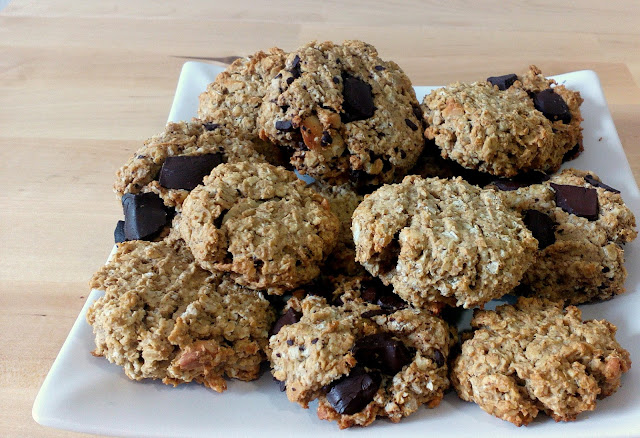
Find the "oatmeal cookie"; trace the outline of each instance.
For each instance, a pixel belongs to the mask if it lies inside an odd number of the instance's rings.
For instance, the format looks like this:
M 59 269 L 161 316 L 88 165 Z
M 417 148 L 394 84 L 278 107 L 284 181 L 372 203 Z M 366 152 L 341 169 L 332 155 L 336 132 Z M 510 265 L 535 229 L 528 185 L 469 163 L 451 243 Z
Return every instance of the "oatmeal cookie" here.
M 311 280 L 320 273 L 320 266 L 334 247 L 339 229 L 339 222 L 331 210 L 328 202 L 298 179 L 294 173 L 273 165 L 243 162 L 235 164 L 223 164 L 214 169 L 212 173 L 204 179 L 204 184 L 193 190 L 184 202 L 180 224 L 180 233 L 191 249 L 198 263 L 204 268 L 214 272 L 228 272 L 237 283 L 254 289 L 267 290 L 271 294 L 279 295 Z
M 315 190 L 328 200 L 332 211 L 337 217 L 340 223 L 340 229 L 337 238 L 337 242 L 333 251 L 327 259 L 323 271 L 331 275 L 336 275 L 340 273 L 348 275 L 359 275 L 365 272 L 362 266 L 355 261 L 355 246 L 351 229 L 351 220 L 353 212 L 358 205 L 363 200 L 363 196 L 356 192 L 353 185 L 349 184 L 335 186 L 316 181 L 315 183 L 309 186 Z
M 117 171 L 114 190 L 120 198 L 128 193 L 136 194 L 146 192 L 153 192 L 160 196 L 167 206 L 180 208 L 189 191 L 202 182 L 202 178 L 210 173 L 213 168 L 221 163 L 245 161 L 264 162 L 266 158 L 256 150 L 255 144 L 250 141 L 238 138 L 238 131 L 230 125 L 202 121 L 195 119 L 190 122 L 168 123 L 163 132 L 147 140 L 142 148 L 136 151 L 124 166 Z
M 624 203 L 619 191 L 605 184 L 592 172 L 573 169 L 566 169 L 545 181 L 522 181 L 518 182 L 497 181 L 491 185 L 509 206 L 522 213 L 525 222 L 539 242 L 538 255 L 534 264 L 524 274 L 521 287 L 517 288 L 518 293 L 564 301 L 568 305 L 608 299 L 623 292 L 626 275 L 622 245 L 631 241 L 637 236 L 635 217 Z
M 451 377 L 452 385 L 463 400 L 475 402 L 488 413 L 519 426 L 529 424 L 541 409 L 557 421 L 572 421 L 583 411 L 594 410 L 597 398 L 604 398 L 614 393 L 620 385 L 621 375 L 631 368 L 630 354 L 615 341 L 616 326 L 605 320 L 581 321 L 581 311 L 572 305 L 564 309 L 560 303 L 534 298 L 520 298 L 515 306 L 509 305 L 500 306 L 494 311 L 476 311 L 471 322 L 474 332 L 472 338 L 463 343 L 461 353 L 453 363 Z
M 449 383 L 447 376 L 447 358 L 450 349 L 455 342 L 455 333 L 444 321 L 428 312 L 408 307 L 396 296 L 396 305 L 383 304 L 387 291 L 376 291 L 376 286 L 356 279 L 342 282 L 343 295 L 339 295 L 336 305 L 328 304 L 325 298 L 310 295 L 291 308 L 298 308 L 300 313 L 270 338 L 272 373 L 282 383 L 290 400 L 308 408 L 308 402 L 318 398 L 318 418 L 339 422 L 339 428 L 370 425 L 377 417 L 386 417 L 395 423 L 414 412 L 422 405 L 433 407 L 438 405 Z M 371 302 L 364 301 L 361 295 L 370 298 Z
M 511 291 L 519 282 L 523 274 L 533 262 L 537 243 L 518 215 L 511 209 L 504 205 L 499 195 L 492 191 L 479 189 L 458 178 L 450 180 L 435 178 L 423 179 L 417 176 L 408 176 L 399 184 L 384 186 L 367 196 L 354 212 L 352 228 L 355 242 L 357 260 L 372 274 L 379 277 L 385 284 L 392 284 L 397 294 L 417 307 L 422 307 L 434 302 L 455 299 L 458 306 L 470 307 L 482 305 Z
M 87 313 L 87 321 L 93 328 L 96 346 L 93 355 L 106 357 L 109 361 L 123 367 L 127 376 L 132 379 L 160 379 L 167 385 L 195 381 L 219 392 L 226 390 L 225 376 L 249 381 L 257 378 L 268 339 L 268 331 L 275 316 L 267 300 L 259 293 L 239 286 L 224 276 L 217 276 L 199 268 L 183 241 L 166 241 L 158 242 L 134 241 L 121 243 L 111 260 L 95 274 L 90 287 L 106 291 L 104 295 L 91 305 Z
M 284 67 L 286 53 L 278 48 L 274 47 L 265 51 L 259 51 L 252 55 L 236 59 L 226 70 L 219 74 L 216 78 L 199 97 L 198 117 L 204 121 L 228 124 L 236 128 L 238 137 L 252 141 L 258 151 L 265 156 L 270 163 L 276 165 L 284 165 L 288 160 L 282 150 L 271 143 L 259 138 L 259 129 L 257 123 L 258 114 L 267 89 L 271 81 Z
M 380 59 L 374 46 L 358 41 L 346 41 L 340 45 L 329 42 L 318 43 L 314 41 L 289 54 L 284 68 L 273 80 L 261 106 L 258 120 L 261 138 L 293 150 L 292 163 L 301 173 L 336 184 L 344 183 L 352 179 L 364 185 L 385 183 L 401 177 L 413 166 L 423 147 L 421 110 L 409 79 L 394 62 Z
M 513 81 L 497 81 L 493 78 L 473 83 L 457 83 L 435 90 L 424 98 L 422 106 L 427 127 L 424 135 L 435 142 L 441 150 L 442 157 L 454 160 L 466 168 L 479 170 L 498 176 L 511 177 L 523 172 L 534 170 L 553 173 L 559 168 L 567 154 L 577 155 L 582 147 L 580 105 L 582 101 L 580 94 L 543 77 L 535 66 L 531 66 L 529 71 L 519 78 L 513 74 Z

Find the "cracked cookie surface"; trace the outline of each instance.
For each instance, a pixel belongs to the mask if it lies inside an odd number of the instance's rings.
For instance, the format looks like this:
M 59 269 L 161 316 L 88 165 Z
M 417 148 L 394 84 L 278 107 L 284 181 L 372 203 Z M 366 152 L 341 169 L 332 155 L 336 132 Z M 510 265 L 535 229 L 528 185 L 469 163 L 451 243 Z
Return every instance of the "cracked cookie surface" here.
M 534 263 L 524 274 L 521 287 L 517 289 L 519 293 L 562 301 L 566 304 L 575 304 L 608 299 L 624 292 L 624 283 L 627 274 L 624 265 L 624 252 L 621 245 L 635 239 L 637 235 L 635 217 L 625 204 L 620 193 L 604 187 L 596 174 L 592 172 L 573 169 L 566 169 L 544 182 L 520 187 L 512 186 L 510 190 L 499 190 L 500 182 L 492 185 L 507 205 L 526 215 L 532 211 L 540 212 L 548 218 L 549 223 L 538 231 L 543 234 L 547 232 L 546 243 L 539 245 L 538 254 Z M 576 198 L 577 203 L 586 200 L 592 191 L 593 211 L 597 217 L 584 217 L 570 212 L 556 203 L 556 191 L 553 185 L 560 186 L 578 187 L 582 190 Z
M 228 272 L 237 283 L 255 289 L 266 290 L 271 294 L 279 295 L 311 280 L 320 273 L 320 266 L 334 247 L 339 227 L 338 220 L 331 211 L 328 201 L 310 189 L 291 172 L 270 164 L 241 163 L 220 165 L 204 180 L 204 184 L 193 190 L 184 202 L 180 224 L 180 234 L 187 243 L 201 266 L 213 272 Z
M 396 306 L 383 305 L 370 296 L 366 302 L 362 296 L 373 295 L 387 296 L 387 291 L 371 291 L 383 286 L 378 281 L 363 277 L 352 277 L 338 281 L 332 305 L 320 296 L 310 296 L 289 306 L 300 311 L 298 321 L 283 327 L 270 339 L 272 374 L 284 384 L 289 399 L 306 407 L 311 400 L 319 398 L 318 413 L 319 418 L 338 422 L 340 428 L 369 425 L 378 417 L 386 417 L 396 423 L 422 406 L 437 407 L 449 383 L 447 376 L 447 358 L 450 349 L 455 342 L 455 333 L 444 321 L 428 312 L 411 308 L 396 297 Z M 380 377 L 379 386 L 367 395 L 356 409 L 341 409 L 340 400 L 336 401 L 332 393 L 338 385 L 362 374 Z M 367 348 L 367 340 L 382 340 L 383 345 L 399 356 L 398 349 L 406 350 L 408 355 L 390 371 L 374 352 L 364 356 L 358 349 Z M 390 362 L 399 361 L 395 355 Z
M 167 206 L 180 208 L 189 191 L 185 189 L 163 187 L 158 179 L 161 170 L 168 157 L 188 157 L 203 156 L 209 154 L 218 154 L 220 163 L 247 161 L 262 162 L 266 161 L 264 156 L 257 151 L 254 143 L 248 140 L 238 138 L 238 131 L 231 126 L 194 119 L 190 122 L 171 122 L 167 124 L 163 132 L 147 140 L 142 148 L 137 150 L 124 166 L 117 171 L 114 190 L 120 198 L 127 193 L 137 193 L 152 192 L 158 194 Z
M 195 381 L 219 392 L 226 390 L 225 376 L 242 380 L 252 380 L 258 377 L 274 315 L 269 303 L 260 293 L 239 286 L 224 276 L 214 275 L 198 267 L 184 242 L 167 240 L 159 242 L 134 241 L 121 243 L 110 261 L 94 275 L 90 287 L 106 291 L 88 310 L 87 320 L 94 330 L 96 348 L 93 353 L 123 367 L 127 376 L 132 379 L 160 379 L 166 384 L 176 384 Z
M 312 42 L 287 55 L 284 69 L 275 77 L 265 97 L 258 120 L 261 137 L 294 151 L 291 161 L 298 171 L 318 179 L 340 184 L 352 179 L 366 185 L 390 182 L 403 176 L 414 164 L 423 147 L 421 111 L 409 79 L 394 62 L 381 60 L 374 46 L 358 41 L 346 41 L 340 45 L 329 42 Z
M 531 66 L 530 70 L 506 89 L 501 89 L 484 80 L 472 83 L 457 83 L 435 90 L 425 97 L 422 105 L 427 125 L 425 136 L 436 143 L 440 149 L 442 157 L 456 161 L 464 167 L 490 173 L 497 176 L 511 177 L 523 172 L 534 170 L 553 173 L 557 170 L 568 153 L 578 147 L 577 155 L 582 147 L 580 106 L 582 99 L 578 92 L 572 91 L 550 79 L 544 78 L 535 66 Z M 533 103 L 540 91 L 560 99 L 566 104 L 565 120 L 551 120 Z
M 614 393 L 620 385 L 620 378 L 631 366 L 630 354 L 615 341 L 616 326 L 605 320 L 581 321 L 581 311 L 572 305 L 564 309 L 559 303 L 537 298 L 520 298 L 516 306 L 506 305 L 500 306 L 494 311 L 476 311 L 472 320 L 473 337 L 463 342 L 461 354 L 454 360 L 451 376 L 452 384 L 462 399 L 475 402 L 484 410 L 497 417 L 520 426 L 530 423 L 541 409 L 557 421 L 573 421 L 580 412 L 594 410 L 597 398 L 604 398 Z
M 527 268 L 532 264 L 537 243 L 518 215 L 503 203 L 499 195 L 492 191 L 479 189 L 458 178 L 450 180 L 435 178 L 425 179 L 412 175 L 404 178 L 403 183 L 384 186 L 367 196 L 354 212 L 352 228 L 356 245 L 357 260 L 373 275 L 378 277 L 386 284 L 392 284 L 397 294 L 417 307 L 427 306 L 431 303 L 455 300 L 458 305 L 467 308 L 486 303 L 511 291 L 519 282 Z

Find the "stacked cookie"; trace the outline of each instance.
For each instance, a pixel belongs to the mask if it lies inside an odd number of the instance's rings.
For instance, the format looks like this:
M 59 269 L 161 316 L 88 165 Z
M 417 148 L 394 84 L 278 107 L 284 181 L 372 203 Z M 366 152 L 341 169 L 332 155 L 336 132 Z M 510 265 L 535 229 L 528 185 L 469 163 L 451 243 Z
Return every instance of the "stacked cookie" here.
M 407 75 L 394 62 L 381 60 L 373 46 L 356 40 L 340 44 L 311 42 L 288 54 L 276 48 L 237 60 L 201 94 L 197 120 L 168 124 L 163 132 L 147 141 L 117 173 L 115 187 L 126 217 L 116 228 L 117 249 L 111 260 L 93 277 L 92 287 L 106 291 L 86 315 L 96 334 L 96 354 L 122 366 L 131 379 L 153 378 L 173 385 L 194 381 L 220 392 L 226 389 L 226 378 L 255 380 L 265 358 L 288 399 L 305 407 L 318 399 L 318 417 L 338 422 L 339 428 L 368 425 L 381 416 L 396 422 L 423 406 L 436 408 L 451 382 L 462 399 L 476 402 L 488 412 L 519 425 L 528 423 L 542 409 L 558 420 L 569 420 L 595 406 L 595 397 L 613 394 L 630 365 L 629 354 L 614 340 L 615 326 L 605 321 L 581 321 L 579 311 L 571 305 L 611 298 L 624 291 L 624 243 L 636 238 L 635 219 L 618 192 L 590 172 L 569 169 L 554 175 L 562 163 L 582 152 L 580 95 L 542 76 L 535 66 L 522 76 L 507 75 L 469 84 L 459 83 L 433 91 L 420 106 Z M 509 293 L 523 295 L 517 305 L 477 313 L 457 355 L 458 336 L 448 319 L 449 309 L 480 307 Z M 293 171 L 316 179 L 308 187 Z

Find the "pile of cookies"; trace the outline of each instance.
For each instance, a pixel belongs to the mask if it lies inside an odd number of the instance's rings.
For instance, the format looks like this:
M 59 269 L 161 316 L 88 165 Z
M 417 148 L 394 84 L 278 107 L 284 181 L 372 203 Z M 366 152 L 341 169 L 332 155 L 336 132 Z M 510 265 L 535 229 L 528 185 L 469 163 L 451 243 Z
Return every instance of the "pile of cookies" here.
M 579 413 L 594 409 L 596 400 L 614 393 L 631 364 L 629 353 L 615 341 L 616 326 L 605 320 L 583 321 L 575 305 L 614 298 L 625 290 L 624 244 L 636 238 L 635 219 L 617 190 L 602 182 L 594 172 L 559 167 L 583 152 L 579 93 L 548 79 L 534 66 L 522 75 L 511 74 L 471 83 L 456 83 L 433 91 L 418 103 L 411 82 L 396 63 L 382 60 L 373 46 L 356 40 L 340 44 L 311 42 L 290 53 L 275 48 L 236 60 L 201 95 L 197 119 L 168 124 L 163 132 L 149 139 L 117 173 L 114 187 L 126 217 L 116 225 L 116 253 L 92 278 L 91 286 L 106 292 L 87 311 L 97 345 L 93 353 L 121 366 L 130 379 L 159 379 L 171 385 L 195 381 L 219 392 L 226 390 L 226 377 L 250 381 L 259 377 L 261 363 L 268 359 L 273 376 L 289 400 L 305 407 L 317 399 L 319 418 L 336 421 L 340 428 L 369 425 L 379 416 L 397 422 L 424 406 L 435 408 L 451 385 L 462 399 L 475 402 L 487 412 L 518 425 L 530 423 L 541 410 L 558 421 L 574 420 Z M 470 330 L 458 334 L 454 327 L 459 310 L 475 308 Z M 483 311 L 484 304 L 509 294 L 519 296 L 517 303 Z M 308 186 L 295 173 L 315 178 Z

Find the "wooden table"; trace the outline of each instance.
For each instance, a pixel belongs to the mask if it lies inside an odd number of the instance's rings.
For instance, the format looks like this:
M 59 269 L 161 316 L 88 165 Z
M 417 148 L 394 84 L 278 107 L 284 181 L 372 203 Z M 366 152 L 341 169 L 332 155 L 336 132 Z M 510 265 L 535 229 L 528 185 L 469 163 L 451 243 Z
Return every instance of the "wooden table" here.
M 640 4 L 637 0 L 606 2 L 594 0 L 575 2 L 581 6 L 567 9 L 566 2 L 542 0 L 511 7 L 500 1 L 486 1 L 481 8 L 468 1 L 358 1 L 344 2 L 274 1 L 192 2 L 182 8 L 182 2 L 57 0 L 45 2 L 14 0 L 0 14 L 0 238 L 2 242 L 0 280 L 0 435 L 4 437 L 56 437 L 80 435 L 41 427 L 30 418 L 33 400 L 88 294 L 87 280 L 105 260 L 113 242 L 112 231 L 122 212 L 111 189 L 114 172 L 146 138 L 162 130 L 168 114 L 180 69 L 185 61 L 247 54 L 276 44 L 287 51 L 311 39 L 362 39 L 376 45 L 383 57 L 397 60 L 416 84 L 443 84 L 456 80 L 474 80 L 495 74 L 521 71 L 534 62 L 548 75 L 589 68 L 599 74 L 613 117 L 637 181 L 640 176 Z

